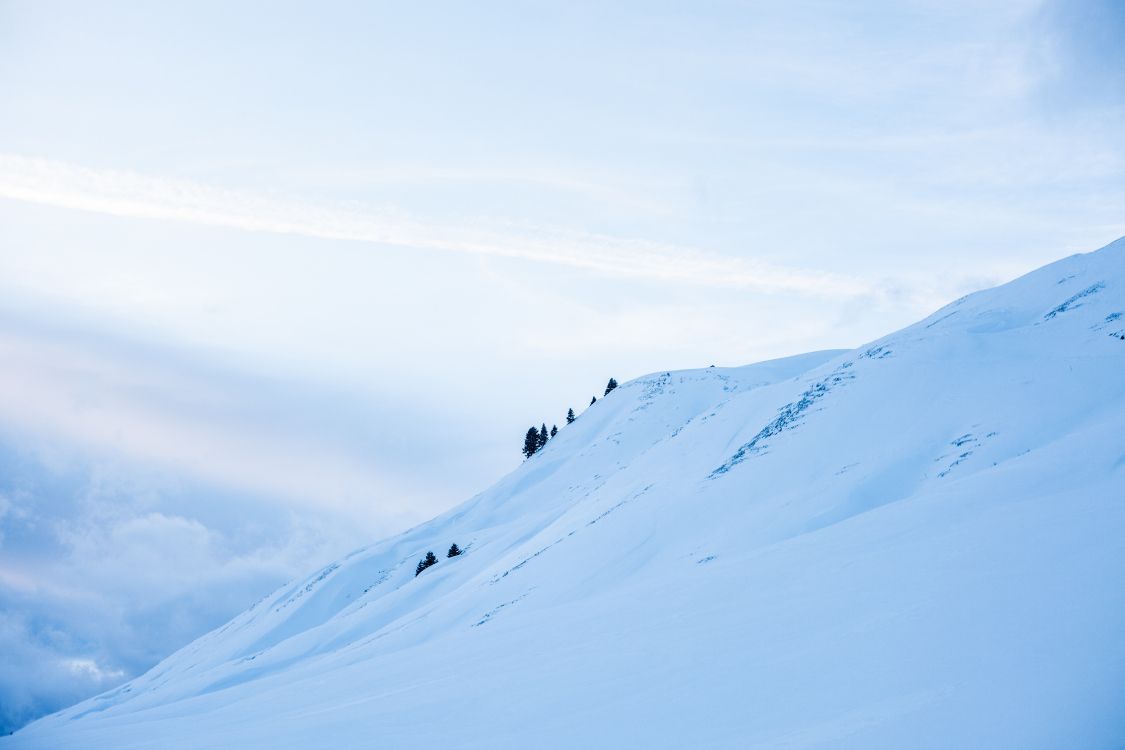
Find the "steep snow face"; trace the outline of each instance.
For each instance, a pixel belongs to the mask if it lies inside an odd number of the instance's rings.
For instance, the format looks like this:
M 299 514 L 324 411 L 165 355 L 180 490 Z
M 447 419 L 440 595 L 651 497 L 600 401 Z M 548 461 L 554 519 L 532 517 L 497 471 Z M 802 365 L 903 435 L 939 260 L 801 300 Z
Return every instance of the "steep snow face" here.
M 816 353 L 739 368 L 656 373 L 620 386 L 494 487 L 437 519 L 346 557 L 279 591 L 123 687 L 43 719 L 0 744 L 5 748 L 611 747 L 1115 747 L 1125 743 L 1125 282 L 1125 240 L 1094 253 L 1068 258 L 1006 285 L 961 299 L 915 325 L 853 351 Z M 441 561 L 416 577 L 415 565 L 428 549 Z M 447 560 L 443 553 L 455 541 L 465 554 Z

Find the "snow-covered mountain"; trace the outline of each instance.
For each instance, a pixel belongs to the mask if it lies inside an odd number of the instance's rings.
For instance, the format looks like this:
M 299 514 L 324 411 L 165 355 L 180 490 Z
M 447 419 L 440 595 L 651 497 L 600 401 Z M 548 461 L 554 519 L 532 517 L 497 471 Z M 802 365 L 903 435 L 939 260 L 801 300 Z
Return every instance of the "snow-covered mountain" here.
M 855 350 L 820 352 L 743 367 L 657 373 L 624 384 L 569 425 L 540 452 L 492 488 L 434 520 L 340 560 L 277 592 L 123 687 L 36 722 L 0 744 L 7 748 L 635 748 L 1117 748 L 1125 745 L 1125 239 L 1094 253 L 1070 257 L 1001 287 L 964 297 L 917 324 Z M 415 577 L 415 565 L 431 549 L 440 562 Z M 445 559 L 452 542 L 466 553 Z

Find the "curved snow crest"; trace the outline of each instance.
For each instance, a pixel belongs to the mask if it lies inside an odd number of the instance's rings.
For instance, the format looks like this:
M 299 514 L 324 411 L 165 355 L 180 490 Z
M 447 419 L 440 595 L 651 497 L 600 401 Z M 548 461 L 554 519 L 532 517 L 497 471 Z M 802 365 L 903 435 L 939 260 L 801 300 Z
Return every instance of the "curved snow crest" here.
M 1072 255 L 1024 275 L 1004 285 L 967 295 L 944 307 L 917 324 L 906 329 L 903 333 L 919 327 L 926 329 L 963 323 L 974 316 L 991 316 L 988 320 L 978 321 L 976 333 L 1034 323 L 1038 317 L 1045 321 L 1071 309 L 1080 300 L 1103 291 L 1108 280 L 1115 279 L 1118 292 L 1121 288 L 1121 268 L 1125 263 L 1125 236 L 1093 252 Z
M 0 747 L 283 747 L 448 744 L 464 747 L 622 745 L 729 747 L 904 747 L 924 737 L 938 745 L 1009 747 L 1106 746 L 1125 741 L 1117 712 L 1125 696 L 1125 446 L 1125 239 L 1094 253 L 1072 256 L 995 289 L 969 295 L 908 328 L 854 350 L 820 352 L 742 367 L 654 373 L 620 385 L 497 485 L 428 523 L 360 550 L 280 590 L 119 689 L 36 722 Z M 415 564 L 430 549 L 440 563 L 415 576 Z M 455 541 L 465 554 L 442 556 Z

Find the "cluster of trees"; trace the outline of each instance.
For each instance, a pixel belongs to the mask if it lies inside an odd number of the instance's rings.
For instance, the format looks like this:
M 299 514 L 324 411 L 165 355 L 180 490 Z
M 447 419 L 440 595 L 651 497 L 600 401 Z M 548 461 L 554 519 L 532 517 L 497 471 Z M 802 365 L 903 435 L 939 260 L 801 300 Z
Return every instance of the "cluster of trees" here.
M 432 551 L 428 551 L 424 557 L 419 562 L 416 568 L 416 577 L 427 568 L 438 563 L 438 560 Z M 451 558 L 463 554 L 463 552 L 456 543 L 453 543 L 447 553 L 446 557 Z
M 530 427 L 525 436 L 524 445 L 522 451 L 525 457 L 529 458 L 546 445 L 549 439 L 553 437 L 557 434 L 558 430 L 557 426 L 553 425 L 549 433 L 544 422 L 540 428 Z
M 548 431 L 544 422 L 539 428 L 532 426 L 526 432 L 522 451 L 525 458 L 529 458 L 544 447 L 550 439 L 555 437 L 559 431 L 556 424 Z M 603 397 L 618 387 L 617 381 L 611 377 L 608 382 L 604 392 Z M 569 408 L 566 417 L 567 424 L 574 422 L 576 418 L 573 408 Z M 591 400 L 590 405 L 596 403 L 597 399 L 594 395 Z

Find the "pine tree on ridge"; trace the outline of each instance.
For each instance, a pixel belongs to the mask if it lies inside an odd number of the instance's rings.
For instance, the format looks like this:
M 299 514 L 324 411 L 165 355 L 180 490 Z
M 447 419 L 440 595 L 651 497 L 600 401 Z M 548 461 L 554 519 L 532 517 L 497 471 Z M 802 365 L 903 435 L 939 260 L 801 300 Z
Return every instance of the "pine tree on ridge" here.
M 524 445 L 522 451 L 526 459 L 529 458 L 539 449 L 539 430 L 533 426 L 528 429 L 525 438 Z

